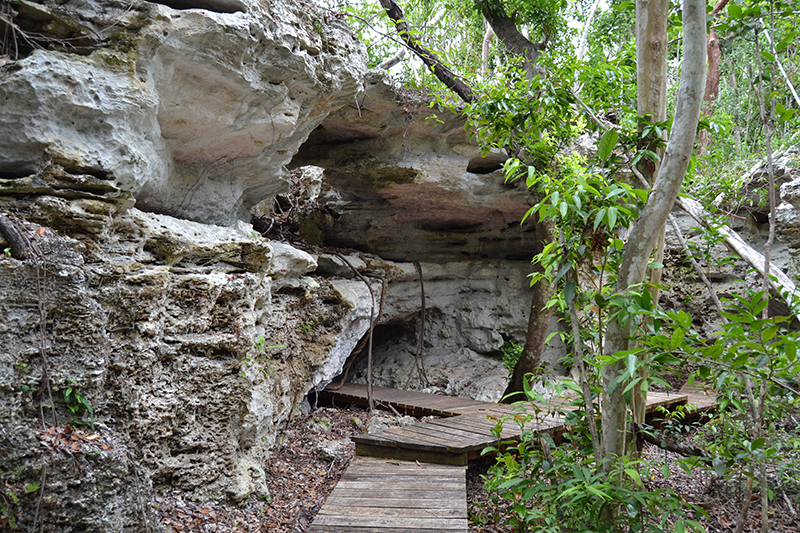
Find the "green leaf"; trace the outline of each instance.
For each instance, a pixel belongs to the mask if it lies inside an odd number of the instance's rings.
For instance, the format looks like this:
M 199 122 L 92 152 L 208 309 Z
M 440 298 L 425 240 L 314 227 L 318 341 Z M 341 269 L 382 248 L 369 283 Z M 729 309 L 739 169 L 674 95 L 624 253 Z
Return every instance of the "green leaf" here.
M 627 468 L 623 471 L 639 486 L 643 486 L 643 484 L 639 473 L 636 469 Z
M 731 20 L 735 20 L 741 18 L 743 13 L 742 7 L 738 5 L 730 2 L 727 6 L 728 15 Z
M 608 224 L 609 230 L 613 230 L 616 224 L 618 212 L 616 208 L 610 207 L 607 211 Z
M 600 224 L 603 220 L 605 216 L 606 208 L 601 208 L 598 212 L 595 218 L 593 230 L 596 231 Z
M 560 268 L 554 280 L 554 282 L 558 282 L 572 267 L 572 263 L 569 262 L 565 262 Z
M 712 465 L 718 477 L 723 477 L 727 469 L 726 463 L 721 457 L 717 457 L 712 460 Z
M 684 339 L 685 335 L 682 329 L 679 328 L 674 331 L 670 341 L 670 346 L 671 350 L 676 350 L 682 343 Z
M 30 494 L 37 491 L 40 488 L 41 484 L 40 482 L 32 482 L 25 485 L 25 490 L 26 494 Z
M 796 108 L 789 108 L 791 109 L 787 109 L 779 115 L 778 119 L 780 122 L 784 122 L 788 121 L 793 118 L 797 110 Z
M 632 353 L 627 355 L 627 372 L 631 380 L 634 376 L 636 371 L 638 360 L 635 354 Z
M 603 162 L 607 161 L 616 145 L 619 138 L 619 133 L 615 130 L 611 129 L 605 132 L 598 143 L 598 158 Z
M 568 281 L 564 287 L 564 298 L 567 304 L 570 304 L 573 300 L 575 296 L 576 292 L 576 283 L 573 281 Z

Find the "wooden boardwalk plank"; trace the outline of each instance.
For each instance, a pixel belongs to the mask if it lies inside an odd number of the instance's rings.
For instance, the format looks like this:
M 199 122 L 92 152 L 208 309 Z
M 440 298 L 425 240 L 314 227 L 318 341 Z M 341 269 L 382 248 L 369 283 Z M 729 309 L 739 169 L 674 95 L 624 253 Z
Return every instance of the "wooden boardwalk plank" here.
M 488 402 L 484 402 L 460 397 L 439 395 L 380 387 L 373 387 L 373 396 L 376 401 L 390 405 L 399 411 L 415 412 L 421 415 L 432 414 L 438 416 L 456 416 L 454 409 L 465 408 L 483 405 L 493 405 Z M 367 405 L 367 393 L 365 385 L 346 383 L 338 390 L 326 389 L 320 392 L 322 399 L 332 399 L 337 402 L 344 403 L 352 403 L 363 406 Z
M 466 496 L 466 467 L 433 466 L 408 462 L 357 458 L 351 462 L 347 471 L 309 527 L 309 533 L 421 533 L 430 532 L 463 533 L 468 532 Z

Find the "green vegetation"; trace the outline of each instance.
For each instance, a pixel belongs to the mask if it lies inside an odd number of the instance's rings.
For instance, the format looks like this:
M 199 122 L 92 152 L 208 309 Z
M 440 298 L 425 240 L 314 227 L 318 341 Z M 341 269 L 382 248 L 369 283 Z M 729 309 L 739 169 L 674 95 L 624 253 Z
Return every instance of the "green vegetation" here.
M 708 339 L 687 313 L 658 307 L 662 261 L 658 241 L 680 186 L 703 205 L 704 237 L 689 246 L 702 271 L 718 266 L 711 250 L 726 237 L 728 215 L 746 207 L 763 218 L 776 204 L 769 194 L 771 180 L 753 184 L 747 170 L 778 148 L 800 143 L 798 24 L 800 5 L 796 0 L 737 0 L 707 4 L 684 0 L 683 5 L 615 0 L 609 3 L 511 0 L 380 0 L 389 17 L 376 2 L 346 2 L 341 8 L 368 46 L 371 65 L 390 64 L 406 43 L 428 67 L 407 50 L 396 79 L 428 95 L 433 114 L 451 111 L 466 115 L 469 129 L 484 150 L 504 150 L 510 157 L 505 166 L 507 180 L 524 180 L 535 200 L 524 221 L 544 230 L 541 249 L 533 251 L 532 284 L 545 301 L 533 305 L 531 313 L 557 312 L 571 326 L 570 345 L 582 377 L 575 387 L 584 411 L 565 413 L 576 425 L 565 447 L 530 437 L 509 450 L 488 450 L 499 458 L 485 485 L 494 498 L 510 501 L 512 512 L 501 518 L 520 531 L 681 531 L 702 529 L 695 519 L 704 513 L 667 490 L 653 490 L 642 477 L 651 467 L 635 454 L 627 430 L 632 422 L 643 423 L 640 399 L 652 385 L 669 386 L 661 377 L 673 372 L 718 391 L 720 413 L 695 434 L 705 456 L 685 458 L 684 468 L 701 468 L 746 487 L 740 492 L 740 523 L 747 515 L 752 489 L 761 491 L 763 531 L 769 527 L 768 507 L 779 491 L 798 502 L 798 431 L 797 334 L 787 326 L 800 311 L 792 294 L 771 295 L 759 286 L 733 298 L 719 309 L 725 327 Z M 503 347 L 503 361 L 514 375 L 536 367 L 535 344 L 545 337 L 529 333 L 525 348 L 508 343 Z M 595 137 L 595 152 L 579 157 L 570 146 L 583 134 Z M 789 318 L 767 316 L 768 299 L 777 297 L 789 303 Z M 703 49 L 710 50 L 705 98 L 692 71 L 703 66 Z M 680 433 L 686 410 L 666 422 L 663 431 Z M 646 26 L 636 9 L 668 24 Z M 596 427 L 594 417 L 601 399 L 604 407 Z M 661 53 L 636 64 L 656 47 Z M 663 47 L 642 46 L 649 41 L 664 42 Z M 715 39 L 706 42 L 705 27 Z

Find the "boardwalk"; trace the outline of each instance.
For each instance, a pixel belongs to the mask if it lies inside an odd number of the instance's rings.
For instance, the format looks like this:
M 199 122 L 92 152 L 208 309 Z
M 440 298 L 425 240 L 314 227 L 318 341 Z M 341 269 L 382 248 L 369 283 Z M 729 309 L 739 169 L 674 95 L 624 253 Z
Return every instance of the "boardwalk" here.
M 440 418 L 409 426 L 353 437 L 357 456 L 311 525 L 308 533 L 389 533 L 462 532 L 467 532 L 465 465 L 478 456 L 486 446 L 499 444 L 492 431 L 504 419 L 500 440 L 518 442 L 525 430 L 547 433 L 557 439 L 566 429 L 563 419 L 555 413 L 555 406 L 569 404 L 571 398 L 552 398 L 551 405 L 528 402 L 513 406 L 454 397 L 375 387 L 372 394 L 378 406 L 418 416 L 432 415 Z M 647 412 L 652 413 L 660 407 L 670 408 L 689 403 L 695 404 L 703 412 L 714 408 L 714 398 L 688 386 L 677 394 L 648 392 Z M 339 404 L 368 405 L 365 385 L 346 384 L 340 389 L 323 391 L 323 398 Z
M 427 532 L 466 533 L 468 529 L 466 494 L 466 467 L 450 466 L 356 457 L 314 520 L 309 533 L 344 533 L 395 532 L 422 533 Z

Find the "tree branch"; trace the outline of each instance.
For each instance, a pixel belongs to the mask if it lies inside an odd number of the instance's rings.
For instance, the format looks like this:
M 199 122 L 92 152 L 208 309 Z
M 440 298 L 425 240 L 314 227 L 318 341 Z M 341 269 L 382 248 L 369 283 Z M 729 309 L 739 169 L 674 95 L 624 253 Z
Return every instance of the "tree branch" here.
M 447 67 L 441 61 L 435 54 L 423 46 L 419 42 L 412 34 L 401 8 L 392 0 L 380 0 L 380 3 L 393 23 L 400 37 L 409 49 L 413 51 L 432 71 L 437 78 L 464 101 L 469 104 L 475 100 L 474 92 L 471 87 L 461 80 Z

